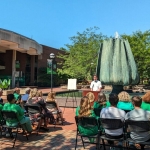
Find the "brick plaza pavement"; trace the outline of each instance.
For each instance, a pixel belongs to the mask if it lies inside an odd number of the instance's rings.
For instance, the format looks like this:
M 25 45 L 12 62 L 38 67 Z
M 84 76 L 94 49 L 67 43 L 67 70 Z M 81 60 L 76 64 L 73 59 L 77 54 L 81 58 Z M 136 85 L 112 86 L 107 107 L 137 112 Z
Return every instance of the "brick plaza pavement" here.
M 76 127 L 74 118 L 75 116 L 75 108 L 65 108 L 65 112 L 64 109 L 64 107 L 61 107 L 62 111 L 64 111 L 64 116 L 65 120 L 64 125 L 56 125 L 56 128 L 54 128 L 54 125 L 49 125 L 49 132 L 43 132 L 42 130 L 40 131 L 38 136 L 36 136 L 36 132 L 33 132 L 30 136 L 29 134 L 29 139 L 27 142 L 26 137 L 25 137 L 20 134 L 18 136 L 14 150 L 23 150 L 27 149 L 32 150 L 74 150 L 75 145 L 76 131 Z M 0 150 L 11 150 L 12 148 L 12 139 L 10 138 L 6 138 L 2 137 L 4 138 L 0 138 Z M 57 101 L 60 106 L 64 106 L 66 99 L 65 97 L 56 97 Z M 90 144 L 86 144 L 86 148 L 85 150 L 96 150 L 95 145 Z M 77 150 L 84 150 L 84 149 L 82 146 L 81 140 L 78 136 L 78 145 Z M 47 93 L 51 91 L 50 90 L 49 88 L 42 88 L 44 89 L 40 89 L 43 93 Z M 67 107 L 73 107 L 72 102 L 68 102 L 67 105 Z M 63 90 L 59 88 L 54 88 L 53 91 L 58 91 Z M 77 105 L 79 104 L 80 100 L 80 98 L 77 98 Z M 146 149 L 146 150 L 150 150 L 150 147 Z M 108 150 L 109 150 L 108 146 L 107 149 Z M 70 98 L 69 98 L 70 100 L 72 99 Z

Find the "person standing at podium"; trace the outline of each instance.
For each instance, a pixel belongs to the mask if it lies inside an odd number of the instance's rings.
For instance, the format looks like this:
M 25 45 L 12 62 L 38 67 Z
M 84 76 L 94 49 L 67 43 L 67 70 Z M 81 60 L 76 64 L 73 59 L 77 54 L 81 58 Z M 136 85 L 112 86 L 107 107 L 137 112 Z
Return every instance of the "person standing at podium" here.
M 93 81 L 91 83 L 90 87 L 91 91 L 101 91 L 102 85 L 100 81 L 98 80 L 97 75 L 94 75 L 93 77 Z

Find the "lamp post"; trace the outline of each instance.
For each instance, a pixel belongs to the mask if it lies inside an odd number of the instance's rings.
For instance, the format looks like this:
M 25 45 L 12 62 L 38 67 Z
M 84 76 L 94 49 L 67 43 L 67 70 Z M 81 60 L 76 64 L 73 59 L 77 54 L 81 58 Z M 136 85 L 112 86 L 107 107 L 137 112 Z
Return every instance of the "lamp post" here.
M 52 53 L 48 56 L 50 56 L 51 64 L 51 91 L 52 93 L 53 80 L 53 59 L 55 58 L 55 54 L 53 53 Z

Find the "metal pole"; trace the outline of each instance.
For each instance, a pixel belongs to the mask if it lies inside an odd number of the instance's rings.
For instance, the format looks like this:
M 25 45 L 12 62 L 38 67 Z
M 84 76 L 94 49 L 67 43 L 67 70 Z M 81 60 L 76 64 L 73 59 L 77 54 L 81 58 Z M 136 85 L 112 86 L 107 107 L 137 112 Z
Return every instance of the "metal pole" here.
M 53 60 L 51 60 L 51 93 L 53 89 L 52 88 L 52 82 L 53 78 L 52 74 L 53 72 L 53 66 L 52 68 L 53 64 Z

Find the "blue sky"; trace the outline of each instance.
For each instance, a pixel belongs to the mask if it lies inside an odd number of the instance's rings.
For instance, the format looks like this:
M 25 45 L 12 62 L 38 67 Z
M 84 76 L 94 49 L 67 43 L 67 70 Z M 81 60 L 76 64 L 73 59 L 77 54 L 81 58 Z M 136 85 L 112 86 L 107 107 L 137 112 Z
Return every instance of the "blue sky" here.
M 13 31 L 33 39 L 39 43 L 45 45 L 56 48 L 65 47 L 65 44 L 71 44 L 69 37 L 75 36 L 77 32 L 83 32 L 87 28 L 96 26 L 100 28 L 99 32 L 103 32 L 101 33 L 108 36 L 114 36 L 114 34 L 117 30 L 120 34 L 131 34 L 138 30 L 145 31 L 150 29 L 150 0 L 0 0 L 0 28 L 2 28 Z

